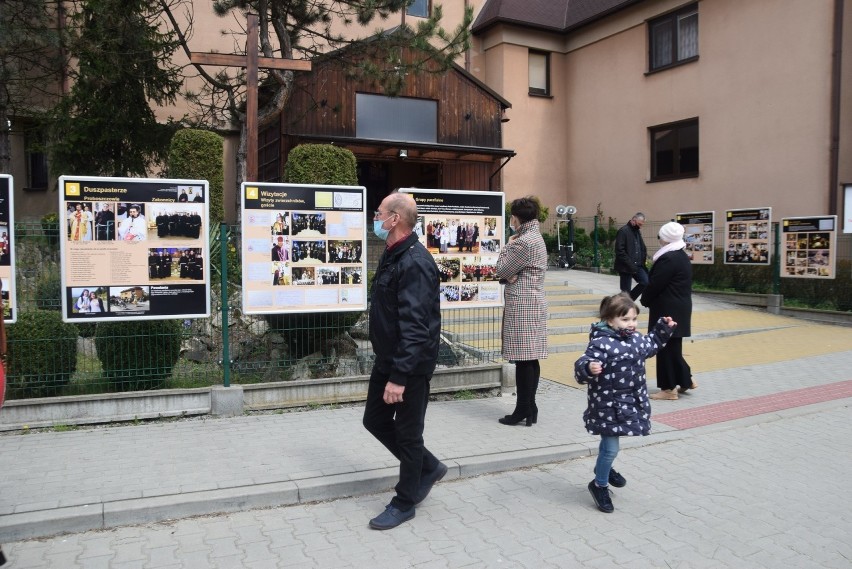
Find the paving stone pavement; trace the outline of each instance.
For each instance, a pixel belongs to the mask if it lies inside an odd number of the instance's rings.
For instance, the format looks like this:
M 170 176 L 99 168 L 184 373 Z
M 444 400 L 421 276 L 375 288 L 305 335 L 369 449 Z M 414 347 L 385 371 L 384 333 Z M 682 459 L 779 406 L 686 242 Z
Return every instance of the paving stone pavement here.
M 614 514 L 598 513 L 586 488 L 593 466 L 593 457 L 440 483 L 417 511 L 416 518 L 389 532 L 369 530 L 366 520 L 383 509 L 387 493 L 313 504 L 247 511 L 17 542 L 5 546 L 13 569 L 60 568 L 174 569 L 179 568 L 463 568 L 523 567 L 528 568 L 614 567 L 645 568 L 849 568 L 852 555 L 851 487 L 842 483 L 852 466 L 848 445 L 852 432 L 848 406 L 791 413 L 772 421 L 744 422 L 695 430 L 688 438 L 622 450 L 615 464 L 628 479 L 627 487 L 614 490 Z
M 361 567 L 511 567 L 622 567 L 850 567 L 852 555 L 839 536 L 850 535 L 849 492 L 838 482 L 849 469 L 849 383 L 852 378 L 852 330 L 754 313 L 763 330 L 735 337 L 709 336 L 684 346 L 700 388 L 674 401 L 654 402 L 654 434 L 624 440 L 618 465 L 631 482 L 616 494 L 616 513 L 608 516 L 594 511 L 586 488 L 598 441 L 582 429 L 585 392 L 557 382 L 542 381 L 539 424 L 532 428 L 501 426 L 495 419 L 511 411 L 515 396 L 430 403 L 425 438 L 430 449 L 450 466 L 450 472 L 410 523 L 387 534 L 368 530 L 365 522 L 383 509 L 397 474 L 396 462 L 361 426 L 362 406 L 218 419 L 201 419 L 28 434 L 0 433 L 0 538 L 14 567 Z M 548 276 L 549 282 L 609 294 L 618 278 L 571 271 Z M 695 318 L 711 312 L 716 327 L 739 328 L 750 312 L 698 299 Z M 576 354 L 564 357 L 543 376 L 565 380 Z M 65 532 L 66 536 L 22 541 Z

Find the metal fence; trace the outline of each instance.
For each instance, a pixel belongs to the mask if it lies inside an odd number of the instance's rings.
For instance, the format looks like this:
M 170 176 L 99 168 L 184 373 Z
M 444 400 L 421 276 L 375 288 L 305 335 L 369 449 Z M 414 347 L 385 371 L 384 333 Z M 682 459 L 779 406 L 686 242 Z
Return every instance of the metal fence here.
M 211 268 L 211 317 L 202 319 L 62 324 L 58 232 L 54 224 L 18 223 L 15 228 L 16 278 L 18 322 L 9 326 L 8 398 L 12 399 L 117 392 L 144 389 L 188 388 L 235 383 L 244 384 L 370 374 L 373 357 L 367 334 L 369 324 L 367 312 L 310 313 L 267 315 L 247 315 L 242 312 L 239 257 L 239 232 L 237 227 L 211 230 L 211 251 L 207 266 Z M 442 344 L 438 362 L 441 367 L 471 366 L 491 362 L 499 358 L 501 308 L 494 307 L 442 310 Z M 384 244 L 370 235 L 367 253 L 368 272 L 372 275 Z
M 781 294 L 787 307 L 808 308 L 847 312 L 852 311 L 852 234 L 835 233 L 835 278 L 792 278 L 784 276 L 783 268 L 788 250 L 783 235 L 779 235 L 779 222 L 772 222 L 772 253 L 769 265 L 742 265 L 726 264 L 724 257 L 725 228 L 717 225 L 714 229 L 714 263 L 710 265 L 693 265 L 694 289 L 712 290 L 762 294 Z M 596 216 L 572 218 L 573 227 L 552 215 L 543 225 L 551 252 L 552 265 L 558 265 L 559 253 L 556 246 L 566 244 L 573 237 L 575 268 L 611 272 L 613 267 L 615 233 L 625 223 Z M 641 231 L 650 257 L 659 247 L 657 236 L 660 228 L 670 220 L 647 220 Z M 558 230 L 561 239 L 555 239 Z

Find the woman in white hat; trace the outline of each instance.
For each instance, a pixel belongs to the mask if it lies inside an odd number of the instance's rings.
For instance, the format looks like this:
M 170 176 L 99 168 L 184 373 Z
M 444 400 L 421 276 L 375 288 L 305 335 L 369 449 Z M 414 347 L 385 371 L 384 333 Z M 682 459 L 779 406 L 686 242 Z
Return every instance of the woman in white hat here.
M 682 355 L 682 338 L 691 336 L 692 290 L 692 269 L 690 260 L 685 250 L 684 227 L 676 222 L 670 222 L 662 226 L 658 235 L 661 247 L 653 256 L 653 264 L 649 276 L 649 283 L 641 297 L 641 304 L 649 308 L 649 323 L 653 325 L 663 316 L 669 316 L 678 323 L 672 337 L 663 349 L 658 352 L 656 364 L 657 374 L 657 386 L 662 390 L 649 396 L 652 400 L 678 400 L 678 394 L 697 387 L 692 378 L 691 368 Z

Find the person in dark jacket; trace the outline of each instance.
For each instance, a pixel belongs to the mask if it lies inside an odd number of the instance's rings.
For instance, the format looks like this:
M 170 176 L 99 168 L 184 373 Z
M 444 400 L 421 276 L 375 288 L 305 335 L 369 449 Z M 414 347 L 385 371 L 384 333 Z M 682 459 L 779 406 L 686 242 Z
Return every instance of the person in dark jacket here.
M 641 234 L 641 229 L 645 221 L 644 213 L 637 212 L 628 223 L 619 229 L 616 235 L 614 268 L 620 277 L 620 291 L 629 292 L 631 299 L 636 300 L 642 293 L 649 279 L 646 267 L 647 249 Z M 636 280 L 637 284 L 631 291 L 631 280 Z
M 671 340 L 657 356 L 657 385 L 661 391 L 651 395 L 651 399 L 668 400 L 678 400 L 678 392 L 683 393 L 690 389 L 694 389 L 698 386 L 693 380 L 690 366 L 683 357 L 682 348 L 682 339 L 691 335 L 692 293 L 692 267 L 683 242 L 684 227 L 676 222 L 669 222 L 661 228 L 659 234 L 661 249 L 654 254 L 649 283 L 642 295 L 640 303 L 650 308 L 649 323 L 654 323 L 662 314 L 669 315 L 679 323 Z
M 424 500 L 434 484 L 446 475 L 447 467 L 425 448 L 423 440 L 424 422 L 432 375 L 437 363 L 441 326 L 439 276 L 436 263 L 413 231 L 417 218 L 417 207 L 412 195 L 395 192 L 384 198 L 374 216 L 374 233 L 388 245 L 379 261 L 371 290 L 369 333 L 375 360 L 369 383 L 362 424 L 400 461 L 400 473 L 395 495 L 382 513 L 370 521 L 370 528 L 381 530 L 391 529 L 415 516 L 415 505 Z
M 589 343 L 584 354 L 575 362 L 575 379 L 582 384 L 588 384 L 587 408 L 583 416 L 587 432 L 601 437 L 595 472 L 595 479 L 589 483 L 588 488 L 599 510 L 609 513 L 614 510 L 607 486 L 624 487 L 627 479 L 611 468 L 619 450 L 619 436 L 643 436 L 649 434 L 651 409 L 648 398 L 645 374 L 645 360 L 660 352 L 678 325 L 671 317 L 662 317 L 652 322 L 650 334 L 643 336 L 636 331 L 639 309 L 626 292 L 604 298 L 600 306 L 600 322 L 592 326 Z

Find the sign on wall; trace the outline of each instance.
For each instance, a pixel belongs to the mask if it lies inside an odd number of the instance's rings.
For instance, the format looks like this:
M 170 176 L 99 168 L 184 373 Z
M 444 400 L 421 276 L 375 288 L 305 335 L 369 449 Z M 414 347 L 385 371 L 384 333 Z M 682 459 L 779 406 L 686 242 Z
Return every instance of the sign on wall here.
M 800 217 L 782 218 L 782 240 L 784 251 L 783 269 L 781 273 L 781 277 L 800 278 L 817 278 L 830 279 L 835 278 L 836 256 L 837 216 L 817 216 L 813 217 Z
M 496 275 L 496 263 L 501 249 L 504 244 L 504 194 L 499 192 L 487 192 L 404 188 L 399 191 L 411 194 L 417 204 L 418 218 L 415 231 L 434 258 L 440 272 L 441 308 L 465 308 L 502 305 L 502 291 Z
M 726 211 L 725 237 L 725 264 L 736 264 L 769 265 L 771 249 L 770 245 L 771 233 L 771 207 L 730 210 Z
M 705 264 L 712 265 L 714 261 L 714 249 L 715 245 L 714 232 L 714 221 L 715 211 L 704 212 L 682 213 L 676 214 L 675 220 L 685 227 L 684 240 L 686 244 L 685 250 L 693 264 Z
M 843 233 L 852 233 L 852 185 L 847 185 L 844 187 L 845 193 L 844 200 L 844 216 Z
M 109 321 L 117 318 L 145 320 L 206 317 L 210 315 L 209 260 L 208 182 L 201 180 L 180 180 L 61 176 L 59 198 L 63 320 L 68 321 Z
M 243 307 L 246 314 L 346 311 L 366 310 L 366 191 L 365 187 L 312 185 L 243 183 L 241 188 L 242 200 L 242 255 Z
M 16 302 L 14 243 L 14 208 L 13 204 L 14 188 L 12 175 L 0 175 L 0 289 L 2 289 L 3 313 L 3 318 L 6 323 L 14 323 L 17 317 Z

